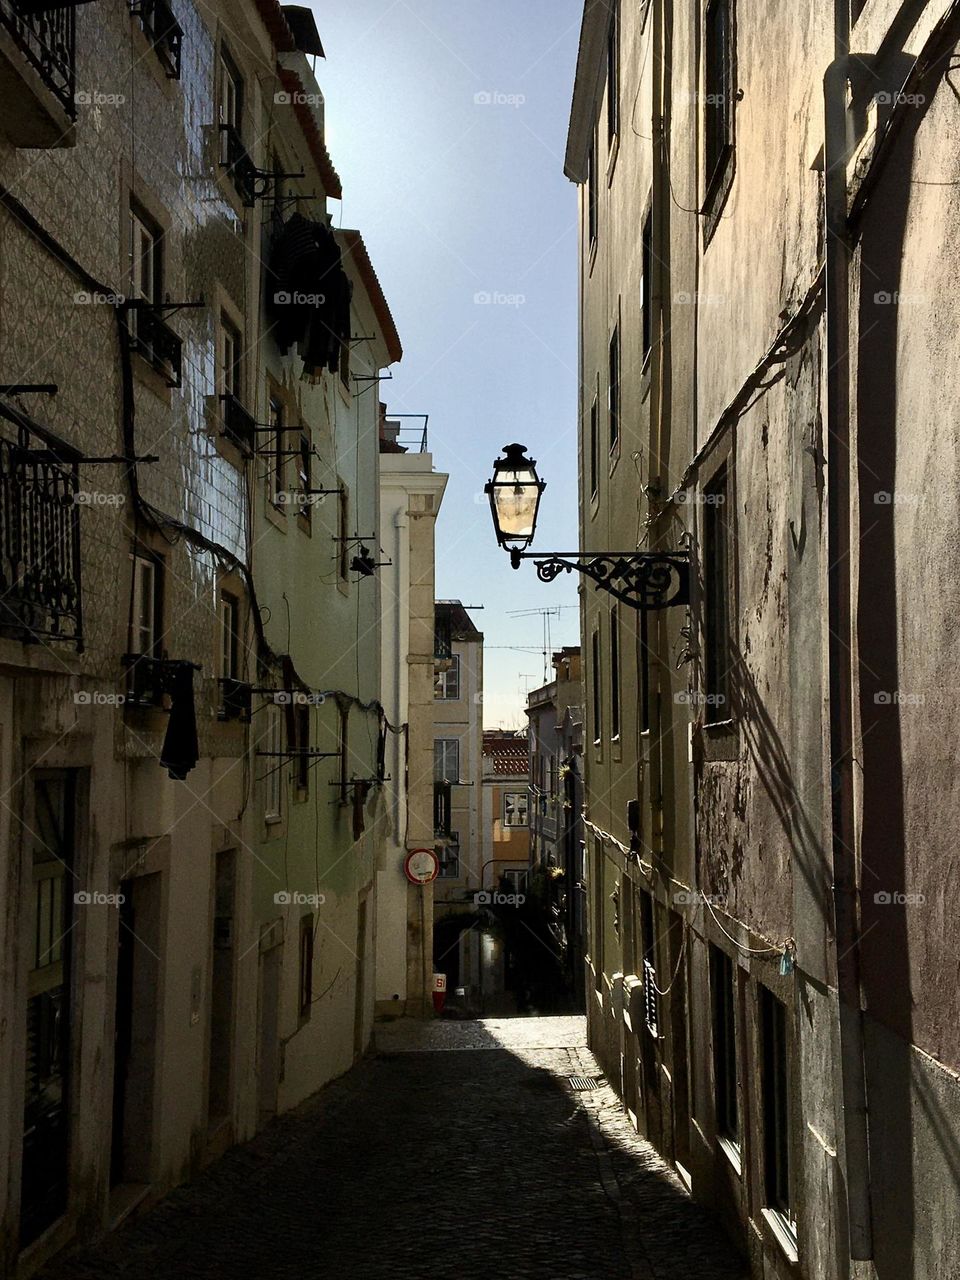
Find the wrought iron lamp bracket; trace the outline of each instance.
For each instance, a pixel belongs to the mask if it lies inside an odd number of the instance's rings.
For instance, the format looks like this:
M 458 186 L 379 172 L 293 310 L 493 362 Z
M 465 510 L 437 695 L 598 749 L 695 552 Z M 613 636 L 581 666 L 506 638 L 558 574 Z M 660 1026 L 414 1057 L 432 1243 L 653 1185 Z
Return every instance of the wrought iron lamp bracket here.
M 676 605 L 684 606 L 690 604 L 690 559 L 688 551 L 651 552 L 568 553 L 543 554 L 510 549 L 511 563 L 516 570 L 524 559 L 533 559 L 540 581 L 551 583 L 562 573 L 576 572 L 590 578 L 599 590 L 606 591 L 628 606 L 637 610 L 655 610 Z

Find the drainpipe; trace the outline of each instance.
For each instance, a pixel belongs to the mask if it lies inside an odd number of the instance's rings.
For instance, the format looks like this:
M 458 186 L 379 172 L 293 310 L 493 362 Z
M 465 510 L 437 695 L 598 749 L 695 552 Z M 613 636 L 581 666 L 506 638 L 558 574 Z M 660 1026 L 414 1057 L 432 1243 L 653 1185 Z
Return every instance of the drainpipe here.
M 830 748 L 832 867 L 849 1251 L 854 1261 L 873 1257 L 870 1187 L 869 1137 L 860 972 L 860 932 L 853 775 L 854 640 L 851 613 L 851 510 L 849 302 L 850 245 L 847 212 L 847 161 L 851 151 L 847 97 L 850 69 L 850 56 L 841 54 L 827 69 L 824 79 L 824 190 L 826 299 L 826 403 L 828 531 L 827 538 L 829 637 Z M 837 46 L 844 50 L 850 45 L 845 0 L 837 4 Z

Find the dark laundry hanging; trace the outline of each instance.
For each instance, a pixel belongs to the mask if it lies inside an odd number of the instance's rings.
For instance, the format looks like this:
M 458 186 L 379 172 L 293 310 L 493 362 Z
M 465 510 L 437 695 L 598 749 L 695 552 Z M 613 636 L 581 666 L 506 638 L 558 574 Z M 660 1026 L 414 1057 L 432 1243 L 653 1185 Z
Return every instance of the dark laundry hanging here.
M 314 221 L 295 211 L 276 233 L 269 257 L 266 292 L 268 311 L 278 348 L 284 355 L 296 344 L 304 361 L 304 377 L 317 378 L 325 369 L 335 373 L 339 367 L 342 345 L 350 339 L 350 305 L 352 286 L 343 268 L 340 247 L 332 230 L 326 223 Z
M 170 778 L 183 781 L 198 762 L 199 750 L 195 704 L 193 672 L 199 668 L 187 661 L 166 661 L 165 688 L 171 699 L 169 718 L 160 759 L 161 766 L 167 768 Z

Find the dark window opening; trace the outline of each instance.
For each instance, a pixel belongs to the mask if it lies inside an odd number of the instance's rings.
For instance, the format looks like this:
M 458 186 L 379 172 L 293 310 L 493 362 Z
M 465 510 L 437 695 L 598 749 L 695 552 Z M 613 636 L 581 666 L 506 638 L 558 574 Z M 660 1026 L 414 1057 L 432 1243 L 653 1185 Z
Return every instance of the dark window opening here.
M 620 26 L 619 15 L 619 3 L 614 3 L 610 21 L 607 44 L 607 116 L 608 138 L 611 144 L 618 134 L 620 110 L 619 97 Z
M 302 917 L 300 923 L 299 956 L 299 1017 L 301 1022 L 308 1020 L 311 1013 L 313 998 L 314 927 L 313 929 L 313 915 Z
M 593 736 L 595 745 L 599 745 L 602 739 L 602 695 L 601 646 L 599 630 L 595 630 L 592 637 L 592 661 L 591 665 Z
M 648 212 L 644 220 L 642 231 L 641 256 L 641 324 L 642 360 L 646 361 L 651 349 L 653 320 L 653 265 L 652 242 L 652 213 Z
M 591 248 L 596 244 L 598 235 L 598 199 L 596 165 L 596 147 L 594 143 L 591 147 L 588 158 L 586 202 L 587 206 L 588 244 Z
M 727 470 L 725 466 L 704 490 L 703 519 L 704 535 L 705 653 L 705 719 L 707 723 L 716 723 L 730 719 L 730 671 L 732 656 L 732 643 L 730 634 L 731 612 L 731 543 L 728 512 L 729 485 Z
M 599 402 L 595 396 L 590 411 L 589 463 L 590 475 L 590 491 L 592 498 L 597 495 L 599 486 L 600 452 L 599 427 Z
M 728 155 L 733 143 L 732 62 L 731 0 L 711 0 L 706 13 L 705 28 L 705 109 L 704 132 L 706 188 L 710 189 Z
M 766 1203 L 792 1221 L 790 1174 L 790 1119 L 788 1050 L 785 1006 L 764 987 L 760 987 L 759 993 L 763 1072 L 764 1172 Z
M 610 683 L 611 717 L 610 731 L 612 739 L 619 739 L 621 731 L 620 649 L 620 620 L 619 609 L 615 606 L 611 609 L 610 628 Z
M 609 380 L 608 395 L 610 451 L 613 452 L 619 444 L 621 403 L 620 398 L 620 328 L 618 323 L 615 327 L 610 340 L 609 353 Z
M 714 1092 L 717 1134 L 738 1146 L 740 1141 L 739 1128 L 737 1042 L 735 1019 L 735 977 L 733 964 L 729 957 L 717 947 L 710 946 L 710 970 L 713 1034 Z

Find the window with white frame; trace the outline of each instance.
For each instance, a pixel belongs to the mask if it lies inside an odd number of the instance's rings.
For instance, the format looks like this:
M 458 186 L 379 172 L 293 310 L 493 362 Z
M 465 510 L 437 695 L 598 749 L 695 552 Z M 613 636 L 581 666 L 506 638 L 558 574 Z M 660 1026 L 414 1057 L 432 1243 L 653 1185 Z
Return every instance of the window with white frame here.
M 460 740 L 456 738 L 436 738 L 434 742 L 434 781 L 441 782 L 455 783 L 459 781 L 460 771 Z
M 236 680 L 240 678 L 240 607 L 238 597 L 228 592 L 221 592 L 219 609 L 221 646 L 220 653 L 220 673 L 222 678 Z
M 238 69 L 232 58 L 226 49 L 222 49 L 220 63 L 220 86 L 219 121 L 221 128 L 221 162 L 227 164 L 230 158 L 227 130 L 234 131 L 238 136 L 241 128 L 243 101 L 243 81 Z
M 133 579 L 133 598 L 130 624 L 129 653 L 147 656 L 158 656 L 160 644 L 160 628 L 162 573 L 162 562 L 156 557 L 137 553 L 131 555 Z
M 503 826 L 513 828 L 525 828 L 528 824 L 528 794 L 525 790 L 515 792 L 505 792 L 503 798 Z
M 796 1249 L 796 1225 L 792 1202 L 790 1087 L 790 1070 L 786 1007 L 767 988 L 759 986 L 760 1033 L 761 1037 L 765 1207 L 775 1219 L 779 1232 L 785 1233 L 792 1247 Z
M 154 305 L 162 301 L 162 234 L 158 225 L 136 204 L 130 204 L 130 295 L 132 300 Z
M 454 655 L 450 658 L 445 660 L 445 665 L 448 661 L 451 666 L 436 670 L 435 679 L 435 698 L 439 700 L 460 700 L 460 655 Z
M 240 332 L 225 313 L 221 313 L 220 340 L 218 367 L 218 391 L 221 396 L 229 396 L 242 401 L 242 379 L 241 375 L 242 341 Z

